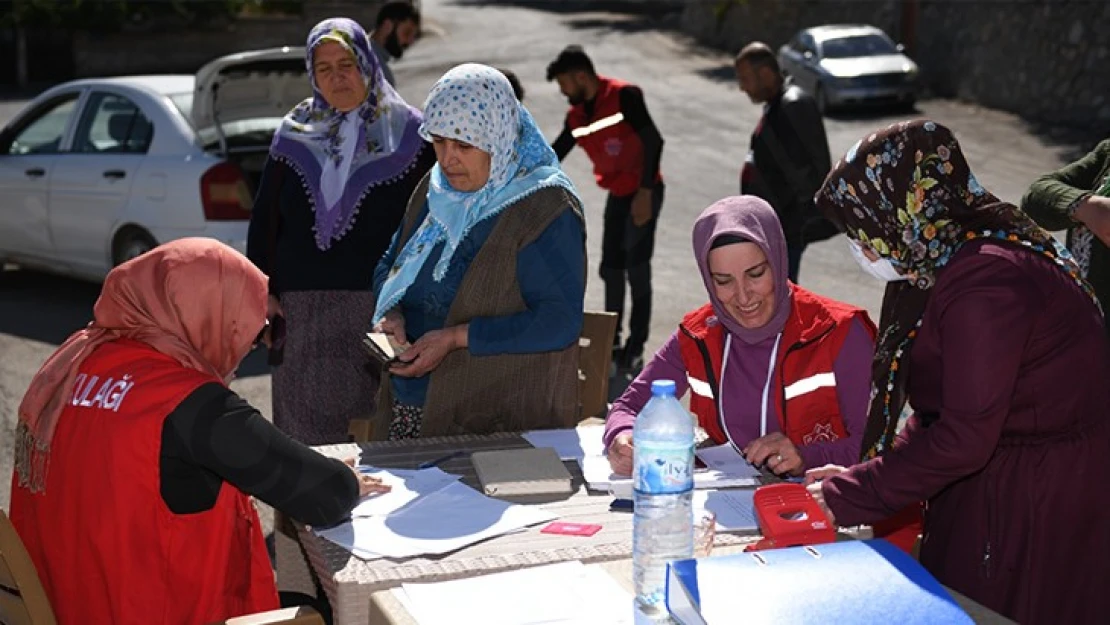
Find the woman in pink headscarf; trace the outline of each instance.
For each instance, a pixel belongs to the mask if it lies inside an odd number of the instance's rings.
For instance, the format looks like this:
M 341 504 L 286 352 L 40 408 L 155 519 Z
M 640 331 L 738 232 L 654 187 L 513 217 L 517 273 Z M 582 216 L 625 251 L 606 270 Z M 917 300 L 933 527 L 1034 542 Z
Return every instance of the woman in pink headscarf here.
M 316 525 L 333 524 L 346 516 L 361 496 L 382 489 L 381 484 L 286 437 L 226 386 L 241 361 L 266 334 L 267 279 L 259 269 L 229 247 L 211 239 L 183 239 L 168 243 L 117 267 L 107 276 L 90 325 L 72 335 L 37 372 L 19 410 L 10 518 L 33 561 L 59 623 L 208 623 L 279 607 L 279 599 L 258 518 L 249 496 L 253 495 L 297 520 Z
M 678 397 L 691 390 L 690 407 L 714 443 L 730 443 L 752 463 L 765 466 L 780 476 L 801 476 L 806 469 L 837 460 L 851 462 L 858 458 L 869 397 L 869 371 L 876 329 L 864 310 L 814 294 L 788 281 L 786 244 L 779 220 L 770 205 L 755 196 L 726 197 L 706 209 L 693 226 L 693 248 L 710 302 L 686 315 L 675 332 L 610 409 L 604 437 L 614 473 L 628 475 L 632 466 L 631 432 L 636 416 L 649 399 L 652 380 L 674 379 Z

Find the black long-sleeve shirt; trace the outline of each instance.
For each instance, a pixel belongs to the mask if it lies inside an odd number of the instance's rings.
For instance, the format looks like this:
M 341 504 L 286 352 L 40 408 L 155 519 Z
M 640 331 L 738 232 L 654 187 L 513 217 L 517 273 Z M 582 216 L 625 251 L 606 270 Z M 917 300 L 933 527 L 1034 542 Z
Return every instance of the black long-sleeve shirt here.
M 209 510 L 214 506 L 222 485 L 225 481 L 295 519 L 313 526 L 333 525 L 346 517 L 359 500 L 359 487 L 354 473 L 341 461 L 324 456 L 285 435 L 233 391 L 217 383 L 209 383 L 198 388 L 183 400 L 164 422 L 160 455 L 160 493 L 168 508 L 176 514 L 190 514 Z
M 287 291 L 332 290 L 370 290 L 374 268 L 387 248 L 404 215 L 411 194 L 435 161 L 435 154 L 430 144 L 425 143 L 411 168 L 397 179 L 374 187 L 362 198 L 351 230 L 324 252 L 317 247 L 314 234 L 315 215 L 298 174 L 287 164 L 270 158 L 265 165 L 255 200 L 248 232 L 247 257 L 270 277 L 270 292 L 277 294 Z
M 625 85 L 618 93 L 620 109 L 624 119 L 639 136 L 643 149 L 644 164 L 642 168 L 640 188 L 648 189 L 653 188 L 658 175 L 664 141 L 647 110 L 642 90 L 634 85 Z M 569 123 L 565 123 L 561 133 L 551 145 L 561 162 L 577 143 Z M 594 99 L 583 103 L 587 116 L 592 116 L 595 103 Z

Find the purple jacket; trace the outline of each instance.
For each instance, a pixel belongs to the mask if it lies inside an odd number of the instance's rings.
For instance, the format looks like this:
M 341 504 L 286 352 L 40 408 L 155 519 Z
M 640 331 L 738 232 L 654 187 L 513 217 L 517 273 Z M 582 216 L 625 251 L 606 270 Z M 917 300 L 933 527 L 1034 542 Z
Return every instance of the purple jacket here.
M 940 273 L 908 362 L 911 373 L 909 395 L 915 413 L 894 447 L 884 455 L 823 482 L 822 492 L 839 525 L 847 526 L 875 522 L 916 501 L 927 501 L 920 561 L 944 584 L 1022 624 L 1107 622 L 1104 583 L 1110 576 L 1110 505 L 1102 489 L 1110 477 L 1110 347 L 1100 314 L 1069 277 L 1042 257 L 995 241 L 976 241 L 965 245 Z

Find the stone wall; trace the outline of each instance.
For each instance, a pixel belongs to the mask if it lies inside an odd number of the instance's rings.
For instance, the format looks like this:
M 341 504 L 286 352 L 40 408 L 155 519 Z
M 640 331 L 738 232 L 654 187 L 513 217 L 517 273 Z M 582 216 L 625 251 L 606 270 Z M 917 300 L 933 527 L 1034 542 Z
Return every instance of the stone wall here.
M 259 16 L 242 18 L 233 22 L 213 25 L 203 29 L 188 29 L 154 26 L 108 34 L 77 33 L 73 43 L 75 76 L 80 77 L 157 73 L 193 73 L 206 63 L 220 56 L 248 50 L 274 47 L 303 45 L 311 27 L 326 17 L 343 16 L 355 19 L 369 32 L 373 28 L 379 2 L 329 1 L 306 2 L 304 13 L 298 17 Z
M 762 41 L 776 49 L 803 28 L 832 23 L 867 23 L 881 28 L 897 40 L 898 36 L 893 29 L 897 15 L 897 0 L 688 0 L 682 14 L 682 29 L 702 42 L 733 52 L 754 41 Z
M 1110 135 L 1110 18 L 1110 3 L 1106 0 L 1040 0 L 1008 3 L 941 0 L 921 0 L 917 28 L 918 54 L 923 79 L 939 94 L 974 101 L 989 107 L 1013 111 L 1029 119 L 1092 129 L 1102 137 Z
M 761 40 L 776 48 L 802 28 L 827 23 L 868 23 L 884 29 L 894 40 L 905 43 L 912 57 L 921 66 L 923 86 L 934 95 L 959 98 L 1017 113 L 1027 119 L 1088 129 L 1099 138 L 1110 134 L 1110 28 L 1110 0 L 689 0 L 683 11 L 682 29 L 705 43 L 734 52 L 750 41 Z

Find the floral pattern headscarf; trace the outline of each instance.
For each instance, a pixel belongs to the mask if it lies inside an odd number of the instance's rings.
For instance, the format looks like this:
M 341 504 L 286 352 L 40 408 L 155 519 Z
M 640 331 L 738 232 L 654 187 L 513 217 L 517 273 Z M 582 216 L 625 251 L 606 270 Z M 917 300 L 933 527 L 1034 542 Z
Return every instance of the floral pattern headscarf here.
M 287 114 L 275 135 L 271 147 L 271 156 L 288 164 L 300 177 L 315 213 L 314 233 L 317 247 L 325 251 L 353 227 L 359 203 L 369 189 L 400 177 L 414 165 L 422 145 L 418 132 L 422 117 L 418 110 L 408 105 L 384 78 L 377 58 L 372 52 L 366 32 L 355 21 L 345 18 L 331 18 L 318 23 L 310 32 L 306 46 L 306 65 L 313 89 L 313 96 L 301 102 Z M 353 55 L 367 88 L 367 98 L 357 109 L 343 113 L 331 107 L 317 87 L 313 61 L 315 48 L 326 42 L 338 43 Z
M 954 135 L 945 126 L 926 120 L 896 123 L 857 142 L 833 168 L 815 199 L 820 210 L 852 239 L 888 261 L 910 279 L 888 284 L 883 302 L 879 339 L 873 365 L 872 403 L 863 442 L 863 458 L 874 457 L 890 447 L 907 397 L 908 368 L 901 365 L 910 350 L 938 273 L 966 241 L 985 236 L 1015 243 L 1045 255 L 1080 284 L 1089 295 L 1095 296 L 1066 249 L 1015 206 L 1001 201 L 982 187 L 973 174 Z

